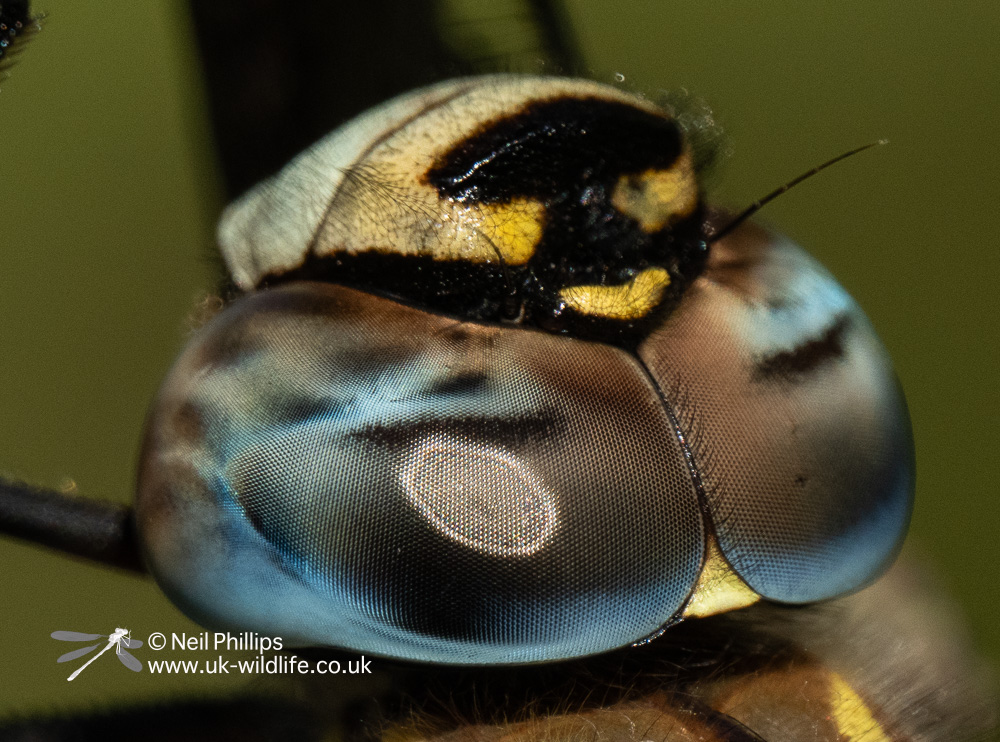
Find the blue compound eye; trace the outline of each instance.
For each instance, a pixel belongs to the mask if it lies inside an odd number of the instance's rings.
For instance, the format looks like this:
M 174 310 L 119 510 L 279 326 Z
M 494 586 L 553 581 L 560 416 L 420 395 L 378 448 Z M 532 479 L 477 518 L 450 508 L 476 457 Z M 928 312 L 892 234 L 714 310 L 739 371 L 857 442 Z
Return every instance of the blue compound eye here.
M 167 594 L 204 625 L 281 636 L 290 644 L 330 646 L 419 661 L 480 664 L 538 662 L 593 654 L 643 640 L 679 620 L 744 606 L 762 598 L 794 604 L 826 599 L 863 586 L 886 569 L 905 533 L 912 501 L 912 446 L 906 410 L 884 351 L 859 308 L 825 271 L 794 245 L 747 225 L 709 245 L 713 214 L 704 208 L 684 134 L 668 115 L 613 88 L 581 81 L 496 76 L 455 81 L 400 98 L 344 127 L 228 210 L 219 235 L 234 282 L 246 292 L 198 332 L 170 372 L 151 415 L 140 475 L 136 514 L 148 562 Z

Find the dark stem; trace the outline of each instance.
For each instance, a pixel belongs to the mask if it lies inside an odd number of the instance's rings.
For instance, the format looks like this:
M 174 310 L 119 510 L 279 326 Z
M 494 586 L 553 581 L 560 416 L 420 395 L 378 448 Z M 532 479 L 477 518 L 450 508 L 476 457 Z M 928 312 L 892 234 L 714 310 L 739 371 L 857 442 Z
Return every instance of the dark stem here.
M 554 65 L 564 74 L 582 74 L 584 65 L 583 56 L 569 20 L 569 16 L 562 2 L 555 0 L 529 0 L 528 4 L 538 29 L 544 50 Z
M 65 495 L 57 491 L 40 488 L 21 482 L 0 478 L 0 534 L 12 536 L 89 560 L 145 574 L 138 546 L 131 508 L 120 504 Z
M 272 175 L 303 149 L 362 111 L 404 92 L 443 79 L 481 71 L 481 64 L 452 49 L 440 20 L 440 0 L 371 0 L 367 3 L 336 3 L 301 0 L 188 0 L 202 64 L 226 199 L 231 199 L 265 177 Z M 563 72 L 580 72 L 583 62 L 560 0 L 528 0 L 527 6 L 542 42 L 542 52 Z
M 446 45 L 436 21 L 436 0 L 372 0 L 366 3 L 313 2 L 309 0 L 188 0 L 200 54 L 215 138 L 227 198 L 232 198 L 278 170 L 303 149 L 364 110 L 411 89 L 426 85 L 444 76 L 466 74 L 472 70 Z

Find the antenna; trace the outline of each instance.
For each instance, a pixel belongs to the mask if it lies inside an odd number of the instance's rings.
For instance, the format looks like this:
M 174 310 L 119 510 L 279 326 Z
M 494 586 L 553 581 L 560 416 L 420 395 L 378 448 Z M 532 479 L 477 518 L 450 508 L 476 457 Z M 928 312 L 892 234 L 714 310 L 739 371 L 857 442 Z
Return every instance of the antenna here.
M 709 244 L 721 239 L 768 203 L 805 180 L 817 174 L 828 167 L 847 158 L 873 147 L 888 144 L 888 139 L 882 139 L 853 149 L 829 160 L 786 183 L 755 202 L 745 209 L 717 232 L 709 240 Z

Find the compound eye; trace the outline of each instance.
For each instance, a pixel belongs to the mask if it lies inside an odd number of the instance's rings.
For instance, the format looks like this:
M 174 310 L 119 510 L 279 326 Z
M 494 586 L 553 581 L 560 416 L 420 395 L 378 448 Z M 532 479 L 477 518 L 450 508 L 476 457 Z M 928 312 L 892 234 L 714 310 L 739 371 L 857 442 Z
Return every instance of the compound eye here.
M 535 332 L 461 323 L 342 287 L 304 282 L 246 296 L 208 324 L 177 361 L 154 409 L 141 468 L 137 514 L 151 567 L 167 593 L 199 622 L 279 635 L 291 643 L 337 646 L 420 661 L 491 663 L 528 662 L 592 654 L 635 641 L 656 631 L 680 610 L 698 576 L 706 543 L 695 490 L 670 421 L 651 383 L 632 356 L 619 349 Z
M 897 551 L 908 526 L 913 496 L 913 453 L 909 417 L 887 354 L 860 308 L 822 267 L 790 241 L 748 225 L 713 246 L 706 270 L 677 313 L 666 320 L 636 351 L 665 393 L 693 455 L 721 551 L 730 565 L 756 593 L 779 602 L 802 603 L 830 598 L 861 587 L 878 576 Z

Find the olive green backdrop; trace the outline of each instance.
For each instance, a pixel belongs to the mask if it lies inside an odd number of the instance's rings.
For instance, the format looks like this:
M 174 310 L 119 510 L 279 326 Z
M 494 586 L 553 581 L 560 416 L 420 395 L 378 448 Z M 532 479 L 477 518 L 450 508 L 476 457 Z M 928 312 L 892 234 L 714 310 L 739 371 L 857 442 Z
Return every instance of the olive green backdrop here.
M 762 220 L 779 226 L 825 262 L 866 309 L 894 357 L 912 412 L 918 449 L 918 502 L 911 542 L 965 609 L 979 646 L 996 661 L 1000 656 L 997 620 L 1000 505 L 997 496 L 997 249 L 1000 158 L 995 127 L 1000 111 L 995 55 L 1000 8 L 995 2 L 681 2 L 569 3 L 596 77 L 610 80 L 617 73 L 642 90 L 687 89 L 712 105 L 732 147 L 712 180 L 716 200 L 739 207 L 832 155 L 867 141 L 888 137 L 890 146 L 866 153 L 802 185 L 767 208 Z M 186 317 L 210 285 L 213 219 L 221 206 L 187 21 L 179 2 L 46 0 L 48 22 L 0 92 L 0 472 L 124 500 L 129 498 L 145 408 L 184 336 Z M 151 632 L 196 631 L 148 581 L 76 563 L 29 547 L 4 543 L 0 545 L 0 719 L 14 713 L 90 708 L 131 700 L 236 689 L 240 678 L 135 675 L 103 658 L 70 686 L 64 681 L 72 666 L 55 666 L 55 657 L 73 647 L 47 638 L 56 629 L 106 633 L 124 624 L 143 639 Z M 136 655 L 147 660 L 157 655 L 144 646 Z

